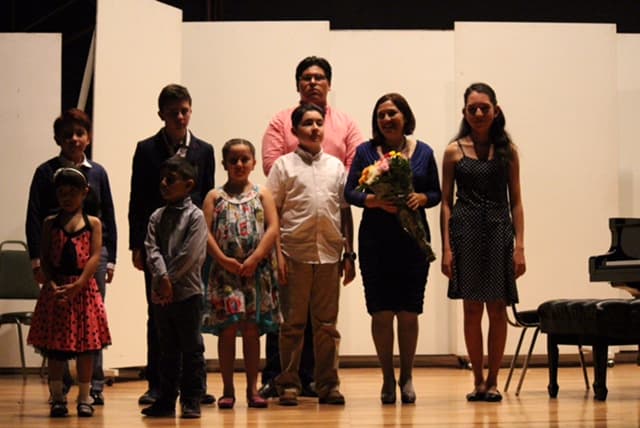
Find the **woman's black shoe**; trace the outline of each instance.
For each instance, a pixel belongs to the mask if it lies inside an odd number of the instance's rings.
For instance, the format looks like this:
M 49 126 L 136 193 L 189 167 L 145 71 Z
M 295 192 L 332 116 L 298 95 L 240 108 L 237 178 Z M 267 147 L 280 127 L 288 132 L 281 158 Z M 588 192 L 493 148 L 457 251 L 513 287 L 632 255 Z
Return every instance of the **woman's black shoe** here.
M 396 394 L 395 387 L 396 385 L 395 380 L 392 385 L 388 388 L 384 383 L 381 392 L 380 398 L 382 404 L 395 404 L 396 400 Z
M 405 384 L 400 386 L 401 394 L 401 402 L 404 404 L 411 404 L 415 403 L 416 399 L 416 394 L 411 380 L 409 380 L 404 383 Z

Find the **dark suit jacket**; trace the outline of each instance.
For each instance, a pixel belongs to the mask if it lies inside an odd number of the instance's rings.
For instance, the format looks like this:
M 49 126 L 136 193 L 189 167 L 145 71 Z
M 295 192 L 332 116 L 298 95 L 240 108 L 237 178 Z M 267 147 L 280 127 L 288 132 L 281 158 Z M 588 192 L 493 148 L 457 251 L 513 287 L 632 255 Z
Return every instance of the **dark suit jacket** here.
M 133 159 L 129 208 L 129 249 L 143 249 L 149 217 L 156 209 L 166 205 L 160 194 L 160 168 L 163 162 L 170 157 L 162 134 L 164 130 L 160 130 L 157 134 L 138 143 Z M 196 186 L 191 196 L 193 202 L 200 208 L 207 193 L 214 187 L 215 167 L 215 160 L 213 146 L 191 134 L 190 144 L 187 150 L 186 159 L 197 167 L 198 177 Z

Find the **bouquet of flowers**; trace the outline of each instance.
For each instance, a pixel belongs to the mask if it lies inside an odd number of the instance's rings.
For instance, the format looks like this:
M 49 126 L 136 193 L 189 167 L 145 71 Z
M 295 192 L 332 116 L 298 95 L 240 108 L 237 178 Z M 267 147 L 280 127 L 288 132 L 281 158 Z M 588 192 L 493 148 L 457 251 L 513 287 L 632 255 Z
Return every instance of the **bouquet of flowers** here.
M 390 151 L 377 161 L 363 170 L 356 190 L 363 191 L 370 190 L 378 197 L 384 200 L 393 202 L 398 208 L 397 217 L 403 230 L 414 238 L 429 262 L 434 261 L 436 257 L 427 238 L 425 229 L 418 212 L 409 208 L 406 203 L 406 199 L 414 190 L 412 180 L 412 172 L 409 161 L 401 152 Z

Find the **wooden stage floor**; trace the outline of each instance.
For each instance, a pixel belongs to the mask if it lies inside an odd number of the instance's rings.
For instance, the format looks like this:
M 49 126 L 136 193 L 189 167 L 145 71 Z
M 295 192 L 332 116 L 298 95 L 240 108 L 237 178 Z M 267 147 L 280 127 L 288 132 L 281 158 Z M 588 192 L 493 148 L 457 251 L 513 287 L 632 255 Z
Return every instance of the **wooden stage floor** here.
M 381 405 L 379 399 L 381 381 L 378 369 L 341 369 L 342 390 L 347 400 L 345 407 L 318 405 L 316 399 L 302 398 L 299 407 L 282 407 L 272 400 L 268 409 L 248 409 L 243 394 L 238 394 L 235 410 L 219 410 L 215 405 L 202 407 L 202 419 L 191 420 L 142 418 L 136 398 L 146 389 L 143 381 L 117 381 L 111 386 L 105 387 L 105 407 L 97 407 L 93 418 L 77 419 L 74 403 L 70 403 L 70 416 L 60 419 L 49 419 L 48 414 L 48 390 L 37 375 L 30 375 L 26 383 L 17 375 L 0 375 L 0 428 L 79 427 L 116 427 L 120 428 L 153 427 L 336 427 L 341 428 L 360 427 L 491 427 L 495 426 L 516 427 L 640 427 L 640 368 L 633 364 L 619 364 L 608 370 L 609 395 L 606 402 L 593 401 L 591 390 L 586 393 L 580 367 L 561 367 L 559 371 L 560 392 L 557 399 L 550 399 L 546 393 L 547 368 L 533 368 L 528 371 L 520 397 L 515 396 L 517 377 L 501 403 L 467 403 L 464 397 L 471 388 L 472 378 L 471 371 L 453 368 L 416 368 L 414 382 L 418 397 L 415 405 Z M 219 373 L 208 373 L 209 391 L 217 396 L 222 392 Z M 244 391 L 244 373 L 236 373 L 236 392 Z M 502 389 L 507 370 L 502 370 L 501 375 Z M 77 390 L 74 386 L 70 394 L 74 402 Z

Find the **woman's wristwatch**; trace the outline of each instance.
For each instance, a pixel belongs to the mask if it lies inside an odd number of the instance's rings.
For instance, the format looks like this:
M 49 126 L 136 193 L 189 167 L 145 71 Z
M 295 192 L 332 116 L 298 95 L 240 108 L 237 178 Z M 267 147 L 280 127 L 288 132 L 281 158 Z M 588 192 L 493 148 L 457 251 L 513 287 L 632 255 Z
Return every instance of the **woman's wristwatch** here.
M 353 261 L 355 261 L 357 257 L 356 253 L 352 251 L 348 252 L 344 252 L 343 257 L 344 260 L 349 259 Z

